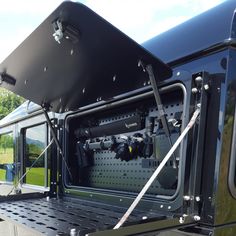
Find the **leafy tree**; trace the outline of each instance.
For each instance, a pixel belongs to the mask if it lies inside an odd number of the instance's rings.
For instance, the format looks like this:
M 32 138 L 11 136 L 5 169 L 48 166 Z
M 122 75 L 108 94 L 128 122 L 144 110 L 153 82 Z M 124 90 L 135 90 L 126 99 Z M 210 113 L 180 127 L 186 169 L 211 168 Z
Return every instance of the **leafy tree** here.
M 15 109 L 25 101 L 24 98 L 21 97 L 3 88 L 0 88 L 0 119 L 4 118 L 7 115 Z

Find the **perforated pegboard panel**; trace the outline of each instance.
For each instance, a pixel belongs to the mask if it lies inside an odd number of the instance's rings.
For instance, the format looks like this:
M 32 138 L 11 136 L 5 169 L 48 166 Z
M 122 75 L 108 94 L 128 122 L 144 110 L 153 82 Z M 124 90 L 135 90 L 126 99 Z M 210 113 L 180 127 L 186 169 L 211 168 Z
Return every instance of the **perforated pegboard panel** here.
M 155 165 L 153 165 L 148 168 L 144 168 L 142 164 L 143 157 L 138 157 L 137 159 L 126 162 L 119 159 L 115 159 L 115 152 L 108 150 L 96 150 L 94 153 L 94 165 L 88 170 L 87 185 L 89 187 L 102 188 L 107 189 L 124 191 L 135 192 L 133 193 L 139 192 L 155 170 L 160 161 L 153 157 L 149 158 L 154 160 Z M 157 195 L 161 194 L 166 195 L 171 195 L 175 192 L 175 188 L 163 187 L 157 179 L 149 189 L 148 193 L 151 194 Z M 174 118 L 176 112 L 182 112 L 183 107 L 182 103 L 170 103 L 165 105 L 165 111 L 167 115 L 167 119 Z M 99 120 L 99 124 L 101 125 L 120 120 L 127 118 L 136 114 L 134 112 L 130 112 L 125 114 L 119 115 L 115 115 Z M 158 117 L 158 111 L 156 107 L 150 107 L 149 109 L 148 116 Z M 166 172 L 173 168 L 173 158 L 166 164 L 166 168 L 163 170 L 163 175 L 165 175 L 165 170 L 166 169 Z M 177 139 L 178 135 L 174 134 L 172 137 L 172 143 Z M 157 118 L 156 121 L 154 131 L 155 133 L 157 130 Z M 144 134 L 145 129 L 137 132 Z M 131 135 L 134 133 L 128 133 L 124 135 Z M 176 170 L 176 177 L 177 179 L 178 170 Z M 165 134 L 162 138 L 166 139 Z M 167 150 L 169 145 L 167 142 Z M 172 173 L 171 177 L 175 177 Z M 168 173 L 166 177 L 168 178 Z
M 54 236 L 59 235 L 60 232 L 69 235 L 70 229 L 76 229 L 78 236 L 85 236 L 87 233 L 95 231 L 96 229 L 103 230 L 114 226 L 126 211 L 126 209 L 121 207 L 82 200 L 77 199 L 77 200 L 52 199 L 46 200 L 44 197 L 43 199 L 27 200 L 21 200 L 13 202 L 5 202 L 0 204 L 0 217 L 11 219 L 16 223 L 25 225 L 25 226 L 42 233 L 43 235 Z M 144 216 L 149 219 L 153 218 L 156 219 L 163 219 L 163 216 L 154 212 L 143 212 L 136 209 L 129 218 L 127 222 L 138 222 L 142 221 L 142 217 Z

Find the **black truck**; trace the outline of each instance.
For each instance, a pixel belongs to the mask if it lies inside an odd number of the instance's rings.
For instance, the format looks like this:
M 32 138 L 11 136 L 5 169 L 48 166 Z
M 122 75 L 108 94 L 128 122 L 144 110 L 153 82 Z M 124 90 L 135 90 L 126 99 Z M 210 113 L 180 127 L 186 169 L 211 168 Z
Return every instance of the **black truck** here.
M 1 86 L 29 100 L 0 122 L 0 218 L 5 222 L 9 222 L 15 227 L 15 231 L 21 228 L 30 230 L 31 235 L 75 235 L 82 236 L 163 235 L 168 236 L 195 235 L 236 236 L 236 106 L 236 1 L 230 0 L 140 45 L 135 42 L 84 5 L 73 2 L 64 2 L 14 51 L 0 65 L 0 80 Z

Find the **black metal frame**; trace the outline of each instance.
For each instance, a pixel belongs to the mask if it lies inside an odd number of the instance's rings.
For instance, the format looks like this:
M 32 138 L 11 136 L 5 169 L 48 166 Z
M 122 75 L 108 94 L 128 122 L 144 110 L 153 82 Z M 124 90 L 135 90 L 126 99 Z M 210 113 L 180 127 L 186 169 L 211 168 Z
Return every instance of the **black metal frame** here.
M 184 193 L 183 184 L 179 184 L 183 182 L 184 176 L 184 172 L 185 160 L 181 160 L 179 176 L 180 180 L 178 184 L 179 186 L 176 194 L 170 197 L 166 196 L 159 196 L 159 198 L 155 199 L 155 205 L 153 205 L 153 199 L 141 202 L 140 205 L 142 208 L 149 207 L 155 208 L 156 210 L 163 211 L 167 211 L 171 212 L 173 211 L 177 211 L 181 212 L 183 210 L 180 210 L 183 204 L 183 197 Z M 132 195 L 128 196 L 127 194 L 115 191 L 102 191 L 102 188 L 98 191 L 92 188 L 78 187 L 69 186 L 65 181 L 64 183 L 65 189 L 65 194 L 74 194 L 84 198 L 99 200 L 105 199 L 114 202 L 120 202 L 121 205 L 128 206 L 132 201 Z M 191 76 L 188 72 L 184 71 L 176 71 L 173 78 L 181 78 L 186 81 L 185 84 L 181 84 L 184 94 L 184 88 L 191 90 L 191 83 L 186 82 L 189 80 L 191 82 Z M 86 114 L 86 110 L 85 112 L 79 112 L 78 114 L 74 113 L 70 114 L 65 117 L 64 142 L 64 150 L 68 149 L 67 148 L 66 139 L 67 141 L 68 120 L 72 117 L 80 116 Z M 185 101 L 184 110 L 186 114 L 186 118 L 190 114 L 187 108 L 190 101 L 190 95 L 185 94 Z M 182 152 L 184 154 L 187 143 L 183 141 L 182 148 Z M 160 90 L 161 94 L 162 93 L 167 90 L 164 85 Z M 118 105 L 124 104 L 125 100 L 117 102 L 117 106 Z M 96 109 L 97 111 L 102 110 L 107 108 L 104 106 Z M 61 175 L 64 176 L 64 182 L 66 178 L 67 178 L 64 170 Z M 175 83 L 171 84 L 167 83 L 166 88 L 169 86 L 175 86 Z M 183 126 L 185 126 L 187 121 L 183 119 Z M 89 113 L 94 112 L 94 109 L 88 111 Z M 111 104 L 109 104 L 108 107 L 111 108 Z M 176 88 L 178 88 L 178 84 L 176 84 Z M 67 156 L 68 151 L 65 151 Z M 151 87 L 147 87 L 148 90 Z M 151 92 L 149 96 L 153 93 Z M 129 98 L 126 99 L 129 100 Z M 65 168 L 62 169 L 65 170 Z

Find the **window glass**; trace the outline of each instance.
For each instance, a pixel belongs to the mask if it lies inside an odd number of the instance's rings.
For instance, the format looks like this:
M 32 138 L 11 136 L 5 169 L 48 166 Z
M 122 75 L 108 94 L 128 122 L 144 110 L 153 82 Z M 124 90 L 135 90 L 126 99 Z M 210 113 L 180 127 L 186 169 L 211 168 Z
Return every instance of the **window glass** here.
M 5 181 L 12 182 L 14 177 L 14 160 L 13 141 L 13 134 L 11 133 L 6 133 L 8 134 L 4 134 L 0 135 L 0 179 L 1 181 Z
M 46 141 L 47 135 L 46 126 L 47 125 L 44 124 L 33 127 L 27 128 L 25 132 L 25 171 L 28 171 L 29 169 L 43 151 L 45 149 L 47 140 Z M 25 178 L 25 183 L 34 185 L 43 186 L 47 183 L 47 174 L 45 170 L 47 169 L 47 165 L 46 156 L 44 153 L 37 161 L 27 174 Z

